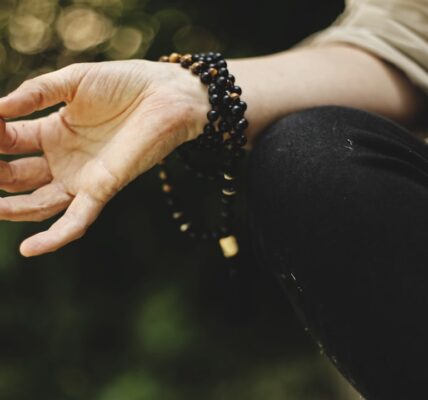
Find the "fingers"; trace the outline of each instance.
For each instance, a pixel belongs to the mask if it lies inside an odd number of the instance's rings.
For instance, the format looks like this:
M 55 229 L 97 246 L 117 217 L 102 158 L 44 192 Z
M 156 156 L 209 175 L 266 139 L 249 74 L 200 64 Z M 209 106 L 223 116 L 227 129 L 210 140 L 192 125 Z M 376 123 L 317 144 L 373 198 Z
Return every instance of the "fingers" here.
M 41 232 L 27 239 L 21 243 L 20 250 L 21 254 L 26 257 L 38 255 L 54 251 L 74 240 L 78 239 L 83 236 L 88 228 L 95 220 L 104 206 L 104 202 L 99 201 L 89 194 L 84 192 L 79 192 L 62 217 L 51 226 L 47 231 Z
M 73 64 L 53 72 L 47 73 L 26 81 L 14 91 L 5 97 L 0 98 L 0 117 L 5 118 L 13 118 L 28 115 L 36 111 L 44 109 L 62 102 L 70 102 L 85 72 L 84 64 Z
M 64 210 L 70 203 L 72 199 L 71 195 L 64 191 L 63 186 L 57 182 L 52 182 L 36 190 L 30 194 L 12 196 L 0 198 L 0 220 L 19 221 L 42 221 Z
M 13 193 L 32 190 L 40 187 L 48 183 L 53 179 L 47 162 L 44 157 L 29 157 L 16 160 L 10 162 L 0 161 L 0 189 Z
M 11 122 L 6 123 L 0 119 L 0 153 L 7 154 L 22 154 L 42 151 L 41 134 L 42 128 L 48 131 L 54 129 L 54 121 L 55 113 L 48 116 L 32 120 L 27 120 Z

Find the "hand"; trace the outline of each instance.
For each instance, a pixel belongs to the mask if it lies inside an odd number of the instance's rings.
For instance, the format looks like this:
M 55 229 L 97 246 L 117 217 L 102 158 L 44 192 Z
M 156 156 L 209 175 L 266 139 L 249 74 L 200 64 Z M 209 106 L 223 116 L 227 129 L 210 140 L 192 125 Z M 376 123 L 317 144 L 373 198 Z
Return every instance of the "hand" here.
M 106 204 L 117 192 L 139 175 L 148 170 L 181 144 L 196 137 L 202 130 L 206 115 L 210 108 L 206 89 L 195 76 L 176 64 L 163 63 L 138 60 L 75 64 L 24 82 L 20 87 L 6 97 L 0 98 L 0 117 L 5 118 L 14 118 L 30 114 L 62 102 L 67 104 L 49 116 L 31 120 L 4 123 L 0 118 L 0 152 L 4 154 L 17 154 L 43 152 L 41 156 L 29 156 L 10 162 L 0 161 L 0 189 L 13 193 L 35 190 L 31 193 L 0 198 L 0 219 L 15 221 L 41 221 L 67 210 L 47 231 L 38 233 L 22 242 L 19 250 L 23 256 L 32 256 L 54 251 L 72 241 L 82 237 Z

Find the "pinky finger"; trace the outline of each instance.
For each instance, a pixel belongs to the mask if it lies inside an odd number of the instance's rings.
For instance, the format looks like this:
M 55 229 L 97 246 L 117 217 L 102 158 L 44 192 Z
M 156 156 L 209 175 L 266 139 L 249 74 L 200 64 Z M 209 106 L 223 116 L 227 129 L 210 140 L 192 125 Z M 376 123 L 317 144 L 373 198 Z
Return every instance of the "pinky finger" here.
M 64 246 L 69 243 L 82 237 L 86 232 L 89 227 L 95 220 L 105 205 L 85 192 L 79 192 L 69 206 L 63 216 L 54 223 L 47 231 L 41 232 L 28 238 L 21 243 L 20 250 L 21 254 L 26 257 L 34 256 L 52 252 Z

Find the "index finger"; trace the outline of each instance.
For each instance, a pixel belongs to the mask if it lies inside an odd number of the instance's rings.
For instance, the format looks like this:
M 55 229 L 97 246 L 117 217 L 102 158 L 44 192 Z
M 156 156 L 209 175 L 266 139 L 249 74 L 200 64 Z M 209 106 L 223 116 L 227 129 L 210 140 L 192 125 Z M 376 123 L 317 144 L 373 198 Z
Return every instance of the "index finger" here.
M 14 118 L 31 114 L 36 111 L 38 111 L 62 102 L 71 102 L 73 96 L 80 81 L 83 71 L 77 64 L 73 64 L 58 70 L 47 73 L 23 82 L 18 88 L 6 96 L 0 99 L 0 118 Z

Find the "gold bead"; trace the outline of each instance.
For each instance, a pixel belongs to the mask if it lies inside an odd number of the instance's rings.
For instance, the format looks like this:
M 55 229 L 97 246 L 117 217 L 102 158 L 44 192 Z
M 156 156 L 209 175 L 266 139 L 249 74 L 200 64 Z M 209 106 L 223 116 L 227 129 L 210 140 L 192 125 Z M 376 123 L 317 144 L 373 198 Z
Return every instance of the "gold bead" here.
M 230 236 L 219 239 L 219 243 L 221 248 L 223 252 L 224 257 L 229 258 L 235 256 L 239 251 L 239 247 L 235 236 L 231 235 Z
M 170 62 L 175 63 L 180 62 L 181 56 L 181 54 L 177 53 L 172 53 L 171 55 L 170 53 L 169 60 Z
M 236 191 L 232 190 L 224 189 L 222 189 L 222 193 L 228 196 L 231 196 L 236 194 Z
M 160 57 L 159 60 L 161 62 L 169 62 L 169 57 L 165 55 L 164 55 Z
M 162 185 L 162 188 L 163 192 L 168 193 L 170 193 L 172 190 L 172 186 L 166 183 Z
M 183 214 L 183 212 L 174 212 L 172 215 L 173 219 L 177 219 L 181 217 Z
M 166 180 L 167 179 L 167 175 L 165 171 L 160 171 L 159 174 L 159 178 L 163 180 Z
M 184 232 L 189 228 L 190 224 L 191 223 L 183 223 L 185 224 L 181 224 L 180 227 L 180 231 Z
M 230 96 L 233 102 L 237 101 L 237 99 L 238 101 L 240 97 L 238 93 L 231 93 Z

